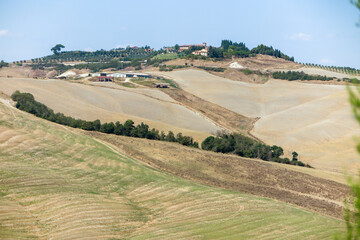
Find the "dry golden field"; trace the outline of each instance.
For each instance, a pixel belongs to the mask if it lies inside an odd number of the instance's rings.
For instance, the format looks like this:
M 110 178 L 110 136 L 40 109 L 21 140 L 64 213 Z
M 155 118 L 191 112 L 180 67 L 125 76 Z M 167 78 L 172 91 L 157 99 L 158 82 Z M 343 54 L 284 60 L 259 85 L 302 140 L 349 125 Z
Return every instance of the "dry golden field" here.
M 92 86 L 60 80 L 45 80 L 25 78 L 0 78 L 0 90 L 9 95 L 10 95 L 16 90 L 32 93 L 36 99 L 58 112 L 78 118 L 89 120 L 99 119 L 103 122 L 118 121 L 124 122 L 128 119 L 132 119 L 136 123 L 144 122 L 150 125 L 150 127 L 166 131 L 181 132 L 187 135 L 192 135 L 197 140 L 202 140 L 209 135 L 221 129 L 215 124 L 199 113 L 191 110 L 177 103 L 165 94 L 159 91 L 151 89 L 128 89 L 111 86 Z
M 324 85 L 276 80 L 271 80 L 263 84 L 254 84 L 234 81 L 216 76 L 203 71 L 193 70 L 186 70 L 162 73 L 172 78 L 185 90 L 209 102 L 214 103 L 246 117 L 259 117 L 251 133 L 255 136 L 267 143 L 282 146 L 289 154 L 293 151 L 297 151 L 300 155 L 300 159 L 310 164 L 316 168 L 342 173 L 346 170 L 352 173 L 356 173 L 359 166 L 358 156 L 356 152 L 354 136 L 359 135 L 358 125 L 353 117 L 348 99 L 348 94 L 345 86 Z

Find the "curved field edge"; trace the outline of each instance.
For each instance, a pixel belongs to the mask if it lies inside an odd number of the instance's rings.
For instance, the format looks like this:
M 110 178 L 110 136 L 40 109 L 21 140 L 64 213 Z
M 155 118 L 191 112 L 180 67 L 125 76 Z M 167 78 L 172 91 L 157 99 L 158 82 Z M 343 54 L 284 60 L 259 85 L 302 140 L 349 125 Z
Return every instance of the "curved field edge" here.
M 194 183 L 172 175 L 161 172 L 118 152 L 88 136 L 81 135 L 70 129 L 37 118 L 0 103 L 0 239 L 169 239 L 331 239 L 333 234 L 344 229 L 343 221 L 306 211 L 281 202 Z
M 327 180 L 328 175 L 316 169 L 308 169 L 305 172 L 302 167 L 295 167 L 291 168 L 283 164 L 267 162 L 262 160 L 245 158 L 230 154 L 215 153 L 198 149 L 190 148 L 173 143 L 126 137 L 93 132 L 81 131 L 86 135 L 94 137 L 99 140 L 109 144 L 123 153 L 150 165 L 162 171 L 167 172 L 198 183 L 225 188 L 239 192 L 253 194 L 259 196 L 266 197 L 293 204 L 306 209 L 342 219 L 343 215 L 343 200 L 348 196 L 349 188 L 347 185 L 337 182 L 340 178 L 333 177 Z M 326 178 L 318 177 L 320 175 Z

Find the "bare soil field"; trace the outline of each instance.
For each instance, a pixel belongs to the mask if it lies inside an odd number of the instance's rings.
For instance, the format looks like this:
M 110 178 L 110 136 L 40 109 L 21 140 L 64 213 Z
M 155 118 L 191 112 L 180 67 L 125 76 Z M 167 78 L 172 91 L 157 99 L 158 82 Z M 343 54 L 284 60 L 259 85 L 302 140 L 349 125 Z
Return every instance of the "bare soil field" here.
M 162 89 L 162 91 L 172 98 L 186 106 L 188 108 L 194 109 L 195 111 L 200 112 L 224 128 L 231 131 L 245 133 L 243 134 L 249 135 L 250 130 L 252 129 L 256 119 L 246 117 L 234 112 L 220 106 L 204 100 L 181 89 Z
M 256 122 L 252 134 L 269 144 L 275 144 L 284 147 L 288 154 L 293 151 L 299 152 L 301 160 L 308 163 L 316 168 L 320 168 L 325 170 L 343 172 L 345 168 L 354 174 L 359 166 L 358 156 L 355 150 L 354 135 L 359 135 L 358 126 L 353 118 L 345 86 L 310 84 L 277 80 L 271 80 L 264 84 L 252 84 L 234 81 L 212 75 L 204 71 L 192 70 L 166 72 L 164 75 L 171 77 L 185 90 L 207 101 L 214 103 L 245 116 L 254 118 L 259 117 L 261 118 Z
M 270 77 L 268 75 L 250 74 L 246 74 L 240 70 L 238 69 L 227 69 L 223 72 L 211 72 L 211 74 L 221 77 L 229 79 L 236 81 L 246 82 L 249 83 L 253 83 L 262 84 L 268 81 Z
M 49 122 L 0 103 L 0 234 L 0 239 L 166 239 L 281 239 L 332 239 L 334 233 L 344 230 L 345 225 L 343 221 L 306 210 L 293 205 L 260 197 L 192 182 L 157 170 L 119 152 L 115 147 L 79 133 L 79 131 Z M 322 186 L 308 186 L 321 195 L 321 188 L 324 192 L 323 198 L 331 199 L 333 193 L 322 187 L 328 187 L 326 180 Z M 294 179 L 287 184 L 303 181 L 305 179 Z M 341 191 L 341 185 L 336 185 L 334 192 Z M 239 174 L 246 175 L 239 168 Z M 326 191 L 331 196 L 325 197 Z
M 126 89 L 90 86 L 84 84 L 80 84 L 59 80 L 43 80 L 14 78 L 10 79 L 6 78 L 0 78 L 0 90 L 9 95 L 10 95 L 16 90 L 32 93 L 37 100 L 45 104 L 56 111 L 78 118 L 89 120 L 99 119 L 104 122 L 115 121 L 125 121 L 130 118 L 137 123 L 144 122 L 157 129 L 167 131 L 181 132 L 187 135 L 192 135 L 197 140 L 202 140 L 210 134 L 215 132 L 221 129 L 202 115 L 192 111 L 179 104 L 175 104 L 173 100 L 167 101 L 170 98 L 160 91 L 153 95 L 153 89 L 139 91 L 146 91 L 147 95 L 143 94 L 137 90 L 127 91 Z
M 57 71 L 55 70 L 50 71 L 48 70 L 42 70 L 38 69 L 34 70 L 30 67 L 25 65 L 21 66 L 13 65 L 15 64 L 11 64 L 7 67 L 0 68 L 0 77 L 11 78 L 28 78 L 26 77 L 35 78 L 52 78 L 57 75 Z
M 12 66 L 0 68 L 0 77 L 14 77 L 16 78 L 29 77 L 29 76 L 32 71 L 30 67 L 28 67 L 22 66 L 22 67 L 14 65 L 10 65 Z
M 164 101 L 177 103 L 176 102 L 173 98 L 172 98 L 166 94 L 158 90 L 153 88 L 149 88 L 138 85 L 140 87 L 134 88 L 130 88 L 122 86 L 113 82 L 86 82 L 86 84 L 99 87 L 103 87 L 117 89 L 144 95 L 148 97 Z

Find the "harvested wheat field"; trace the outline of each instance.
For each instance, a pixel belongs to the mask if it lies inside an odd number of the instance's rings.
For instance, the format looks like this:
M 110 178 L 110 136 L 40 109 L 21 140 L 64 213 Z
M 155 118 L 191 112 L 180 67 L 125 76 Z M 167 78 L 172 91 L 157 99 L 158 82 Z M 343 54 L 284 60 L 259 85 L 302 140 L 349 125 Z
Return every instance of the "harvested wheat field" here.
M 198 184 L 161 172 L 119 152 L 114 148 L 72 129 L 49 122 L 19 111 L 13 107 L 0 103 L 0 170 L 1 174 L 0 189 L 0 239 L 164 239 L 326 239 L 332 239 L 333 234 L 344 229 L 344 221 L 324 216 L 281 202 L 246 194 Z
M 274 144 L 282 146 L 289 153 L 296 150 L 300 155 L 300 159 L 317 168 L 332 171 L 342 172 L 346 169 L 354 173 L 359 166 L 357 154 L 355 150 L 355 142 L 352 137 L 359 133 L 357 124 L 353 118 L 347 95 L 346 87 L 342 86 L 310 84 L 277 80 L 271 80 L 264 84 L 253 84 L 234 81 L 212 75 L 204 71 L 192 70 L 187 70 L 167 73 L 163 74 L 172 78 L 185 90 L 199 97 L 224 107 L 247 117 L 259 117 L 251 133 L 268 144 Z
M 220 129 L 212 122 L 203 116 L 176 103 L 164 93 L 160 92 L 154 94 L 155 90 L 127 90 L 118 88 L 98 87 L 58 80 L 45 80 L 13 78 L 13 79 L 0 78 L 0 90 L 9 95 L 10 95 L 16 90 L 32 93 L 37 100 L 45 104 L 56 112 L 61 112 L 67 115 L 87 120 L 92 120 L 99 119 L 104 122 L 117 121 L 125 121 L 130 118 L 136 123 L 144 122 L 157 129 L 167 131 L 181 132 L 187 135 L 192 135 L 197 140 L 201 140 Z

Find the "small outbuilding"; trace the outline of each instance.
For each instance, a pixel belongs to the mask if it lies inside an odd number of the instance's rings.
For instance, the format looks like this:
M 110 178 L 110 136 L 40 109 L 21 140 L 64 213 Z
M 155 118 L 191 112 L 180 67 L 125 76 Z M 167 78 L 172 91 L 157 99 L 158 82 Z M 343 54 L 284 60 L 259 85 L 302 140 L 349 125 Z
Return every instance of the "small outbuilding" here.
M 156 88 L 169 88 L 170 86 L 170 84 L 168 83 L 155 83 Z
M 114 79 L 114 77 L 112 76 L 97 76 L 97 80 L 100 82 L 112 82 Z

